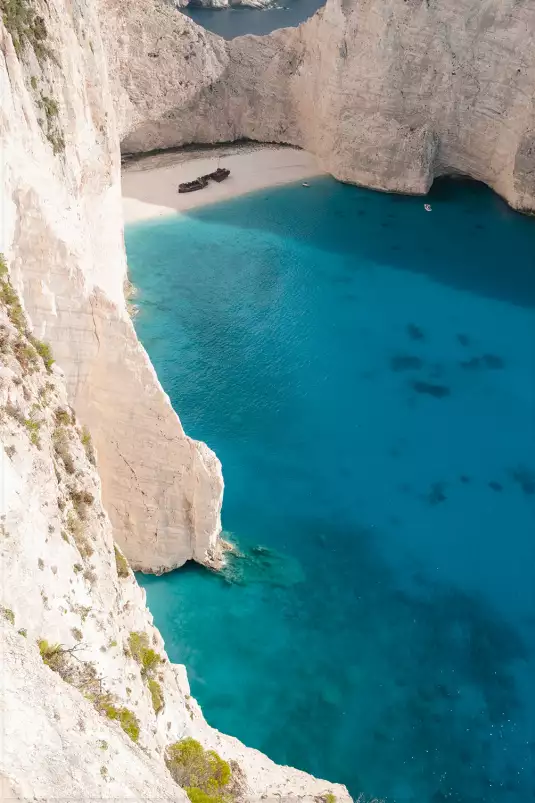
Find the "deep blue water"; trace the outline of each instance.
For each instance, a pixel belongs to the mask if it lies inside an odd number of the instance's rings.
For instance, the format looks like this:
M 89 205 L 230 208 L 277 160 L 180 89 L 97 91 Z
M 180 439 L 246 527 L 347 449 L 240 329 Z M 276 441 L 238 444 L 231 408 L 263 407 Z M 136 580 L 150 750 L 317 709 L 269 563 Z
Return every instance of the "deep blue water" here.
M 428 199 L 434 211 L 425 213 L 422 199 L 380 194 L 316 178 L 308 190 L 299 185 L 262 192 L 126 231 L 131 279 L 139 287 L 137 329 L 189 434 L 206 440 L 221 457 L 226 483 L 223 524 L 243 550 L 221 578 L 192 565 L 161 578 L 139 577 L 172 660 L 187 664 L 193 692 L 211 723 L 270 754 L 271 758 L 347 784 L 355 797 L 360 792 L 400 803 L 528 803 L 535 799 L 535 221 L 515 214 L 483 185 L 438 181 Z
M 226 39 L 230 39 L 247 34 L 264 35 L 282 27 L 295 27 L 310 17 L 321 7 L 325 4 L 325 0 L 279 0 L 273 7 L 265 9 L 240 8 L 212 9 L 188 7 L 181 10 L 198 24 Z

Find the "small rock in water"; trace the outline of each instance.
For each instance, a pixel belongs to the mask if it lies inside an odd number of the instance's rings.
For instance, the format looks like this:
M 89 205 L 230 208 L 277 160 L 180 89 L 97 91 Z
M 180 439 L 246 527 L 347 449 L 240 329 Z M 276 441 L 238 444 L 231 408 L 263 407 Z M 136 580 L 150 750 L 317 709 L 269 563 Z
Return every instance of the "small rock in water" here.
M 517 468 L 511 471 L 511 475 L 514 481 L 519 484 L 523 492 L 527 495 L 531 495 L 535 494 L 535 473 L 529 469 L 523 466 L 518 466 Z
M 497 370 L 498 369 L 503 369 L 504 365 L 504 362 L 502 358 L 496 355 L 490 354 L 486 354 L 481 358 L 486 368 Z
M 457 335 L 457 339 L 460 344 L 461 345 L 465 347 L 470 345 L 470 338 L 465 334 L 460 333 L 458 334 Z
M 488 484 L 491 489 L 497 492 L 501 492 L 503 490 L 503 486 L 499 483 L 495 481 L 492 481 L 488 483 Z
M 250 552 L 254 553 L 255 554 L 259 554 L 263 555 L 268 554 L 272 551 L 270 549 L 261 545 L 257 545 L 252 547 L 251 546 Z
M 427 498 L 431 505 L 436 505 L 446 500 L 447 498 L 444 492 L 445 484 L 441 482 L 436 482 L 431 485 L 431 489 L 427 497 Z
M 424 340 L 424 333 L 422 329 L 413 323 L 409 323 L 406 328 L 407 333 L 412 340 Z
M 466 475 L 461 475 L 460 478 L 461 483 L 466 484 L 468 484 L 470 481 L 470 477 Z
M 390 362 L 390 366 L 393 371 L 398 372 L 410 370 L 419 370 L 422 366 L 422 361 L 419 357 L 412 355 L 406 355 L 400 354 L 391 358 Z
M 472 370 L 477 370 L 484 368 L 491 370 L 498 370 L 504 368 L 504 360 L 497 355 L 489 354 L 485 354 L 481 357 L 474 357 L 469 360 L 460 362 L 460 364 L 463 369 Z
M 414 381 L 411 383 L 414 390 L 418 393 L 432 396 L 436 398 L 443 398 L 450 395 L 450 389 L 446 386 L 434 384 L 422 381 Z

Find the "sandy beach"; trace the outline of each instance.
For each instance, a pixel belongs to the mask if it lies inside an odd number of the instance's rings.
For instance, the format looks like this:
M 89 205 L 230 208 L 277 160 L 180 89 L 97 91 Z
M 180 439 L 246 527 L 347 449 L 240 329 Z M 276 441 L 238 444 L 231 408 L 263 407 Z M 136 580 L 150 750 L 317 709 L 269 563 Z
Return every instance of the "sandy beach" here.
M 306 179 L 322 173 L 312 155 L 304 151 L 288 147 L 246 145 L 223 147 L 195 151 L 187 150 L 160 154 L 130 161 L 123 166 L 122 187 L 124 221 L 128 224 L 181 212 L 204 205 L 224 200 L 253 191 Z M 214 170 L 219 166 L 230 169 L 231 175 L 222 183 L 211 182 L 204 190 L 182 194 L 177 193 L 178 184 Z

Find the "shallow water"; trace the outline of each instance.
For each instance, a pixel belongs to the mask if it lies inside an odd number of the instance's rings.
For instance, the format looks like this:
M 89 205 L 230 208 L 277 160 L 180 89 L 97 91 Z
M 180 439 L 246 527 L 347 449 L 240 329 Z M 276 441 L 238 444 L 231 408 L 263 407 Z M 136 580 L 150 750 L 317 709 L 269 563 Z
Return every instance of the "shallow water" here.
M 241 8 L 211 9 L 188 7 L 181 10 L 198 24 L 226 39 L 230 39 L 246 34 L 263 35 L 268 34 L 277 29 L 288 27 L 296 27 L 310 17 L 321 7 L 325 4 L 325 0 L 282 0 L 270 8 L 264 9 Z
M 268 753 L 274 759 L 347 784 L 354 796 L 361 792 L 399 803 L 527 803 L 535 798 L 535 587 L 535 223 L 510 211 L 503 202 L 479 184 L 439 181 L 428 199 L 434 211 L 425 213 L 422 199 L 379 194 L 317 178 L 308 190 L 298 185 L 258 193 L 126 231 L 131 280 L 140 288 L 136 327 L 188 432 L 209 442 L 222 460 L 226 484 L 223 524 L 244 551 L 220 578 L 193 566 L 160 578 L 139 577 L 172 659 L 187 664 L 193 690 L 211 723 Z

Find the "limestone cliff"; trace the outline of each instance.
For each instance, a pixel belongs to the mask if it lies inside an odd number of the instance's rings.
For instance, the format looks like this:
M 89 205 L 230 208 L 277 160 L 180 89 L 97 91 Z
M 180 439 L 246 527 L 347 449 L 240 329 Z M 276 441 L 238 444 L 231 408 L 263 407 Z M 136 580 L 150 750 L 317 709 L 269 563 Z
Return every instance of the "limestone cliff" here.
M 339 179 L 389 191 L 425 194 L 435 177 L 445 174 L 463 174 L 487 183 L 517 209 L 535 211 L 535 47 L 535 5 L 529 0 L 458 0 L 454 3 L 395 0 L 379 3 L 368 0 L 327 0 L 326 7 L 297 29 L 280 30 L 266 37 L 241 37 L 226 43 L 198 29 L 174 10 L 136 1 L 127 7 L 113 2 L 112 14 L 124 35 L 114 89 L 126 114 L 119 121 L 124 149 L 134 151 L 199 142 L 227 141 L 242 138 L 298 145 L 317 154 L 323 167 Z M 154 19 L 166 18 L 164 36 Z M 151 92 L 143 91 L 150 74 Z M 191 80 L 194 71 L 200 73 L 199 81 Z M 136 34 L 127 46 L 129 30 Z
M 37 334 L 50 343 L 65 374 L 70 400 L 84 422 L 91 427 L 98 450 L 104 497 L 117 540 L 136 569 L 159 572 L 179 566 L 192 557 L 205 564 L 219 561 L 220 512 L 223 484 L 219 461 L 206 446 L 187 438 L 136 336 L 126 310 L 123 292 L 126 272 L 120 200 L 120 157 L 114 111 L 98 21 L 93 3 L 50 0 L 41 6 L 37 0 L 0 0 L 5 23 L 0 28 L 0 161 L 2 172 L 0 191 L 0 250 L 9 256 L 14 283 L 21 294 Z
M 184 667 L 169 663 L 162 640 L 145 605 L 145 597 L 120 550 L 114 546 L 111 525 L 102 505 L 96 457 L 90 433 L 82 427 L 70 406 L 61 370 L 53 364 L 48 347 L 31 333 L 4 264 L 0 261 L 0 600 L 0 636 L 2 647 L 0 786 L 3 800 L 139 800 L 188 801 L 165 767 L 166 748 L 189 737 L 197 740 L 204 749 L 213 749 L 230 764 L 232 785 L 226 787 L 229 803 L 274 796 L 319 803 L 328 803 L 333 793 L 340 803 L 350 803 L 345 788 L 314 779 L 297 770 L 277 766 L 260 753 L 209 727 L 190 692 Z

